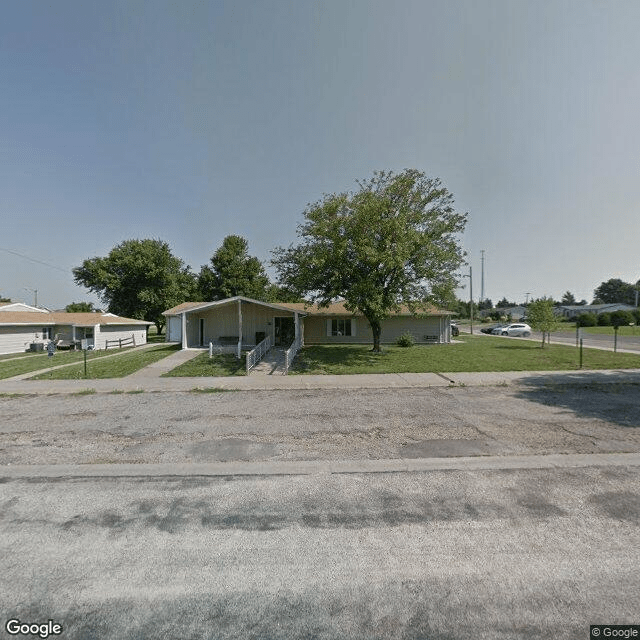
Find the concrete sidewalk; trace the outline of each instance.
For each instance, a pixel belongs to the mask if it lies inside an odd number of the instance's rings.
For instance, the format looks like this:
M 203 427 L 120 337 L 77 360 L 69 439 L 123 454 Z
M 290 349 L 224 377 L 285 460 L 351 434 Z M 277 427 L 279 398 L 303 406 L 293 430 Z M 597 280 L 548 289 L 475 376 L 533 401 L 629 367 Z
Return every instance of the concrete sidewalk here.
M 60 380 L 0 380 L 0 394 L 61 394 L 78 393 L 89 389 L 99 393 L 140 391 L 153 392 L 186 392 L 196 390 L 216 389 L 246 391 L 252 390 L 371 389 L 452 387 L 459 386 L 508 386 L 527 383 L 528 379 L 537 383 L 562 384 L 623 383 L 640 384 L 640 369 L 624 370 L 610 370 L 498 372 L 370 374 L 348 375 L 233 376 L 226 377 L 166 378 L 157 377 L 157 369 L 147 368 L 128 377 L 116 379 Z M 199 353 L 189 352 L 193 358 Z

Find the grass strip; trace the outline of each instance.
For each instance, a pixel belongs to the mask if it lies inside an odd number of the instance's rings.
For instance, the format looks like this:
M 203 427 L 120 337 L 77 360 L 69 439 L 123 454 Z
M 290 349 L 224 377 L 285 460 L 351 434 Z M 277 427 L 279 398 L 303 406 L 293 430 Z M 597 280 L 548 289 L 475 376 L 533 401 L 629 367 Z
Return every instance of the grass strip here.
M 95 360 L 87 363 L 87 379 L 121 378 L 136 372 L 140 369 L 160 360 L 179 349 L 179 345 L 163 345 L 156 347 L 150 347 L 143 350 L 131 350 L 113 357 Z M 39 374 L 29 379 L 36 380 L 51 380 L 84 379 L 84 363 L 70 366 Z
M 171 370 L 163 375 L 163 377 L 211 377 L 234 376 L 241 376 L 246 375 L 246 366 L 244 357 L 239 360 L 232 354 L 216 354 L 210 359 L 208 353 L 205 352 Z
M 305 374 L 363 374 L 367 373 L 480 372 L 579 370 L 579 351 L 575 347 L 552 344 L 541 348 L 540 343 L 516 338 L 465 335 L 458 338 L 461 343 L 445 345 L 418 345 L 408 348 L 384 345 L 382 354 L 371 353 L 369 345 L 317 345 L 304 347 L 295 359 L 290 373 Z M 583 369 L 613 369 L 640 368 L 640 355 L 585 348 L 583 352 Z
M 28 357 L 23 357 L 5 362 L 0 362 L 0 379 L 4 379 L 30 372 L 57 366 L 76 363 L 83 361 L 83 351 L 57 351 L 53 357 L 49 357 L 47 353 L 41 353 Z M 87 351 L 87 362 L 107 356 L 113 355 L 113 351 Z M 133 346 L 122 350 L 130 351 L 134 349 Z

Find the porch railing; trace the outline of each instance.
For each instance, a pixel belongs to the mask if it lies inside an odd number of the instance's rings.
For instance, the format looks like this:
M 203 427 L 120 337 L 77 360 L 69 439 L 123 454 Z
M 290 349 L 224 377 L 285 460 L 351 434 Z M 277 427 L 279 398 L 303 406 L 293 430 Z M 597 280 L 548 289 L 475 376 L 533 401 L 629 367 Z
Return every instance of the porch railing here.
M 290 366 L 302 345 L 302 341 L 301 337 L 297 337 L 294 341 L 290 347 L 285 353 L 284 370 L 282 375 L 288 375 L 288 370 Z
M 254 366 L 259 363 L 264 356 L 270 349 L 272 345 L 271 342 L 271 335 L 266 335 L 268 336 L 253 349 L 246 353 L 246 371 L 247 375 Z

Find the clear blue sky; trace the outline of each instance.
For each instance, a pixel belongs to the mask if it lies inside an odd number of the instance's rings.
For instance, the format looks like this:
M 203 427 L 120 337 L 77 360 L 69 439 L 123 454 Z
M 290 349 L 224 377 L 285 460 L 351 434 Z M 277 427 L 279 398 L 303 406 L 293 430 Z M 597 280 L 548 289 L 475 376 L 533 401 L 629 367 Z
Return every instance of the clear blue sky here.
M 485 249 L 485 297 L 524 300 L 525 294 L 561 296 L 566 289 L 591 302 L 594 288 L 611 277 L 633 282 L 640 278 L 640 50 L 638 0 L 439 0 L 302 0 L 181 2 L 88 0 L 23 1 L 4 4 L 0 38 L 0 295 L 31 301 L 38 288 L 38 303 L 56 308 L 75 300 L 98 300 L 73 284 L 71 270 L 86 258 L 103 255 L 123 239 L 152 237 L 167 240 L 173 251 L 197 272 L 229 233 L 247 237 L 251 253 L 266 262 L 273 247 L 294 242 L 303 209 L 325 193 L 350 190 L 377 169 L 415 168 L 442 179 L 470 220 L 462 241 L 474 270 L 474 298 L 480 295 L 480 250 Z M 57 269 L 21 258 L 8 250 L 54 265 Z

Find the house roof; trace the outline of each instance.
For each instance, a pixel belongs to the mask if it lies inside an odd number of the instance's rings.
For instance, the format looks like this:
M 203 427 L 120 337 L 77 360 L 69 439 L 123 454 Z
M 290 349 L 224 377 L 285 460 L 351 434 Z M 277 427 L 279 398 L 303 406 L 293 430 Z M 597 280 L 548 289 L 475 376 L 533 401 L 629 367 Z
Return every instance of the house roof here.
M 341 301 L 332 303 L 327 307 L 319 307 L 318 305 L 309 303 L 271 303 L 255 300 L 241 296 L 237 296 L 232 298 L 211 302 L 185 302 L 164 312 L 164 316 L 178 315 L 184 312 L 188 312 L 199 309 L 206 309 L 217 306 L 240 300 L 270 307 L 276 309 L 286 310 L 314 316 L 334 316 L 338 315 L 347 316 L 362 315 L 348 311 L 345 307 L 345 302 Z M 452 315 L 452 312 L 441 310 L 429 305 L 426 309 L 417 312 L 429 315 Z M 399 312 L 393 312 L 389 315 L 396 316 L 410 316 L 414 315 L 406 305 L 402 305 Z
M 25 303 L 19 302 L 12 302 L 10 303 L 0 303 L 0 311 L 4 314 L 10 312 L 24 312 L 45 313 L 49 313 L 49 310 L 37 307 L 32 306 Z
M 291 309 L 289 304 L 281 303 L 274 303 L 256 300 L 242 296 L 235 296 L 235 297 L 209 302 L 185 302 L 164 312 L 163 315 L 167 316 L 179 314 L 197 310 L 203 310 L 232 303 L 239 301 L 252 303 L 278 310 L 291 311 L 297 311 L 306 314 L 307 312 L 302 309 Z
M 338 315 L 351 316 L 361 316 L 361 313 L 356 313 L 346 310 L 344 301 L 339 301 L 330 304 L 326 307 L 321 307 L 315 304 L 303 303 L 285 303 L 282 305 L 296 311 L 304 311 L 310 315 L 317 316 L 334 316 Z M 436 315 L 452 315 L 452 312 L 438 309 L 432 306 L 428 306 L 417 310 L 417 314 Z M 401 305 L 399 311 L 390 313 L 391 316 L 413 316 L 413 314 L 407 305 Z
M 557 308 L 572 311 L 602 311 L 608 308 L 615 307 L 617 308 L 615 309 L 632 310 L 636 308 L 634 306 L 624 303 L 599 303 L 601 304 L 583 305 L 561 305 Z
M 142 320 L 127 318 L 105 313 L 83 313 L 49 312 L 3 311 L 0 315 L 0 325 L 36 325 L 40 326 L 59 325 L 92 326 L 97 324 L 102 325 L 151 325 L 153 323 Z

